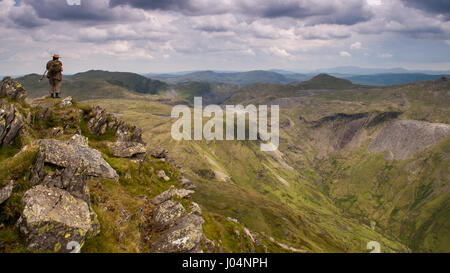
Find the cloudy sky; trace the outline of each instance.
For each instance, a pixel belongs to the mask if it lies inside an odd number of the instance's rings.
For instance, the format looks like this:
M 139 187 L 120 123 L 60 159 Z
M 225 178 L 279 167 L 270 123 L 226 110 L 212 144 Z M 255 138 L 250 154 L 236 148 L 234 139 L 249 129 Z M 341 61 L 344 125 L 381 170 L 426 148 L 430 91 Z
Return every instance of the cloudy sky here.
M 93 69 L 103 69 L 112 71 L 155 72 L 155 73 L 211 69 L 221 70 L 288 69 L 296 71 L 350 65 L 381 68 L 402 67 L 414 69 L 450 70 L 450 0 L 211 0 L 81 0 L 81 5 L 73 5 L 78 0 L 0 0 L 0 75 L 12 75 L 43 72 L 45 63 L 53 52 L 61 54 L 66 74 Z

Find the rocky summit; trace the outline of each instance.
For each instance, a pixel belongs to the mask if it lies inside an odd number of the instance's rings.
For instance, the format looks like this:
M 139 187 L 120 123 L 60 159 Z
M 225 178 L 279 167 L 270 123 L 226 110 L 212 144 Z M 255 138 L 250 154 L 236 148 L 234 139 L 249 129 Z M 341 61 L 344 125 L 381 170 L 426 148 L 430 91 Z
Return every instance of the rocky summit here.
M 148 150 L 142 139 L 142 130 L 121 120 L 97 106 L 81 105 L 70 97 L 61 99 L 39 98 L 25 102 L 26 93 L 22 86 L 10 78 L 5 78 L 1 84 L 0 103 L 0 146 L 13 152 L 5 157 L 1 153 L 0 192 L 0 214 L 1 220 L 0 235 L 4 228 L 10 230 L 20 239 L 0 241 L 0 251 L 12 252 L 14 248 L 20 248 L 27 252 L 72 252 L 77 246 L 84 252 L 99 251 L 98 244 L 106 244 L 133 252 L 200 252 L 203 238 L 203 220 L 200 215 L 200 208 L 187 199 L 194 191 L 184 189 L 178 169 L 167 161 L 167 150 L 160 147 L 151 148 L 161 151 L 157 154 Z M 134 184 L 135 191 L 128 192 L 129 183 Z M 128 235 L 134 243 L 126 244 Z M 164 176 L 162 180 L 157 175 L 162 172 Z M 194 207 L 195 215 L 189 211 Z

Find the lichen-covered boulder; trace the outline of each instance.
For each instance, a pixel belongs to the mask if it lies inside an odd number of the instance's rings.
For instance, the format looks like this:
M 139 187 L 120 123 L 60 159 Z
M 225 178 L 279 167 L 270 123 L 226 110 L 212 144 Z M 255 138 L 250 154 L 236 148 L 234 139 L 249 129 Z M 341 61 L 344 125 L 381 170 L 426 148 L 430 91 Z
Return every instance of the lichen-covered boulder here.
M 83 245 L 87 235 L 93 235 L 97 233 L 94 229 L 98 229 L 97 223 L 93 223 L 93 216 L 86 202 L 80 199 L 74 197 L 66 191 L 53 187 L 52 188 L 42 185 L 38 185 L 27 191 L 24 196 L 23 201 L 23 211 L 19 223 L 20 231 L 24 236 L 28 249 L 34 251 L 69 252 L 68 245 L 72 241 L 77 243 Z
M 26 98 L 26 92 L 22 85 L 10 77 L 5 77 L 2 81 L 0 87 L 0 97 L 7 97 L 11 99 L 22 100 Z
M 191 195 L 195 192 L 191 190 L 179 189 L 171 189 L 164 192 L 150 200 L 151 203 L 155 205 L 158 205 L 169 200 L 174 197 L 183 198 L 187 198 L 191 196 Z
M 176 220 L 185 215 L 186 215 L 186 211 L 180 203 L 169 200 L 155 207 L 153 211 L 153 228 L 158 231 L 167 229 L 173 227 L 175 224 Z
M 201 252 L 200 247 L 203 236 L 203 226 L 204 221 L 199 215 L 189 214 L 176 220 L 175 226 L 171 228 L 166 231 L 159 237 L 154 241 L 150 249 L 150 252 L 163 253 L 192 253 Z
M 114 156 L 122 158 L 130 158 L 145 154 L 146 153 L 146 149 L 144 145 L 140 143 L 136 142 L 114 142 L 116 143 L 111 143 L 107 146 L 113 151 Z
M 15 109 L 13 105 L 3 104 L 0 103 L 0 146 L 7 144 L 13 144 L 20 132 L 24 125 L 24 119 L 22 115 Z
M 117 180 L 118 176 L 115 170 L 102 158 L 101 153 L 84 145 L 74 144 L 74 140 L 70 140 L 66 142 L 53 139 L 46 139 L 37 141 L 40 150 L 37 157 L 42 156 L 42 160 L 44 163 L 48 163 L 65 168 L 70 167 L 74 170 L 78 170 L 81 166 L 88 176 Z

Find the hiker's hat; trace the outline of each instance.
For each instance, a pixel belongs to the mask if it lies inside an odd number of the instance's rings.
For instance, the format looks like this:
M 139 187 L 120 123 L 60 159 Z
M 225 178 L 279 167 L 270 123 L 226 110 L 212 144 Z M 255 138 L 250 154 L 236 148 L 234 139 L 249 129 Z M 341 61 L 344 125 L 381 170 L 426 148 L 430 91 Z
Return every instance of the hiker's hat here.
M 57 54 L 55 54 L 54 53 L 53 58 L 59 58 L 61 57 Z

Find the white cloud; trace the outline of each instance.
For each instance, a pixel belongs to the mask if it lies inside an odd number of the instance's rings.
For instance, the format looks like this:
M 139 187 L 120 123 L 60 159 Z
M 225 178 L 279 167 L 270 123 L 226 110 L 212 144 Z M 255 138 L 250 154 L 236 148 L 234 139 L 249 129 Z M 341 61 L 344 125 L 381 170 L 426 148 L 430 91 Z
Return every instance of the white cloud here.
M 269 51 L 275 55 L 281 57 L 288 57 L 293 56 L 284 49 L 281 49 L 277 47 L 273 46 L 275 47 L 270 47 Z
M 350 48 L 353 50 L 358 50 L 362 49 L 362 43 L 360 42 L 356 42 L 352 44 L 351 44 Z
M 57 51 L 65 56 L 67 72 L 73 73 L 85 69 L 130 70 L 144 72 L 163 70 L 220 69 L 238 69 L 272 68 L 287 64 L 293 69 L 310 69 L 312 65 L 325 67 L 342 65 L 343 57 L 353 65 L 365 66 L 389 64 L 394 56 L 407 60 L 406 65 L 413 63 L 431 66 L 433 62 L 441 65 L 450 63 L 450 55 L 446 45 L 450 45 L 450 21 L 424 11 L 406 6 L 402 0 L 350 0 L 346 1 L 328 0 L 240 0 L 180 0 L 162 1 L 87 0 L 79 7 L 67 6 L 64 0 L 23 0 L 18 4 L 12 0 L 0 0 L 0 42 L 4 50 L 0 51 L 0 74 L 19 74 L 36 71 L 21 71 L 27 62 L 40 69 L 45 58 L 35 52 L 45 52 L 45 56 Z M 24 63 L 18 64 L 11 60 L 23 56 Z M 109 6 L 114 2 L 131 3 L 135 4 Z M 167 8 L 154 8 L 157 2 Z M 60 8 L 51 9 L 47 8 L 51 3 Z
M 382 1 L 383 0 L 367 0 L 367 3 L 372 6 L 379 6 L 383 4 Z

